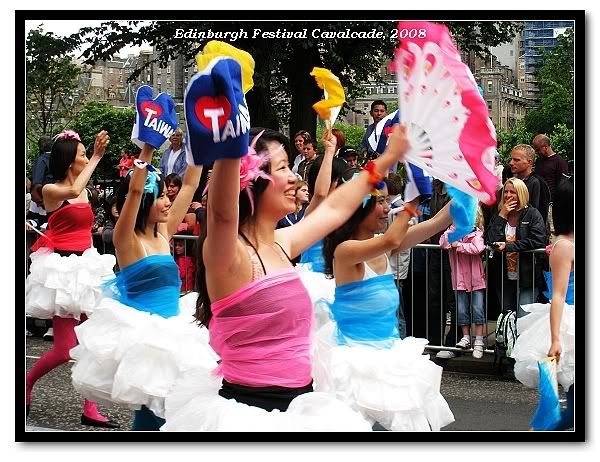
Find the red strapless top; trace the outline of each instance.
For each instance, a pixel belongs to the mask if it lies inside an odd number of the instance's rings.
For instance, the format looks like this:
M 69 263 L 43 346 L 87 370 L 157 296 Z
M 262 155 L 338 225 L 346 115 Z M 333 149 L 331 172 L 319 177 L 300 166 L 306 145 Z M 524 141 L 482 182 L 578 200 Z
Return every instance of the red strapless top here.
M 94 220 L 94 215 L 90 203 L 68 203 L 53 212 L 48 220 L 48 227 L 44 235 L 37 240 L 30 250 L 35 251 L 42 247 L 66 251 L 83 251 L 92 247 L 91 231 Z

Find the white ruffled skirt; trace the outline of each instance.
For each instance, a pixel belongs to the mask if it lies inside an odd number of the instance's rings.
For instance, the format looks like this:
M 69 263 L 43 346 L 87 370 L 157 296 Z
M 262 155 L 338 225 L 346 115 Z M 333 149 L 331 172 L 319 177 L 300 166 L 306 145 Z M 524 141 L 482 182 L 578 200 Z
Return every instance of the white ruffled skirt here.
M 517 332 L 518 336 L 510 357 L 515 359 L 514 373 L 516 378 L 525 385 L 532 388 L 538 388 L 539 378 L 538 361 L 546 356 L 551 345 L 549 313 L 551 304 L 536 304 L 522 305 L 522 309 L 531 313 L 517 320 Z M 566 391 L 574 383 L 575 356 L 575 313 L 574 306 L 565 303 L 560 328 L 560 337 L 562 349 L 560 360 L 557 364 L 557 379 Z
M 330 312 L 328 304 L 333 303 L 335 296 L 335 288 L 336 286 L 334 278 L 328 279 L 323 273 L 312 271 L 312 263 L 298 263 L 295 268 L 298 272 L 301 279 L 308 292 L 313 304 L 314 319 L 316 323 L 316 327 L 320 327 L 330 321 Z
M 114 276 L 113 269 L 116 262 L 115 257 L 109 254 L 100 255 L 94 247 L 84 251 L 81 256 L 76 255 L 62 256 L 45 248 L 40 249 L 30 255 L 32 261 L 29 275 L 26 280 L 26 313 L 36 318 L 43 319 L 50 319 L 55 316 L 80 319 L 82 313 L 90 315 L 102 297 L 100 285 L 105 280 Z
M 193 315 L 197 293 L 190 293 L 180 299 L 180 315 L 166 318 L 134 309 L 109 298 L 104 298 L 88 320 L 75 328 L 79 343 L 71 352 L 71 357 L 76 360 L 72 370 L 72 381 L 74 386 L 85 398 L 107 404 L 114 402 L 128 405 L 133 409 L 139 409 L 143 404 L 160 417 L 164 417 L 164 400 L 180 375 L 191 370 L 198 370 L 207 375 L 217 366 L 218 357 L 208 344 L 208 331 L 194 322 Z
M 339 345 L 334 341 L 335 324 L 332 320 L 316 332 L 314 341 L 315 355 L 313 370 L 315 390 L 330 393 L 360 413 L 372 423 L 377 422 L 387 429 L 397 431 L 437 431 L 454 421 L 454 417 L 446 401 L 440 393 L 442 368 L 430 361 L 429 355 L 423 355 L 426 339 L 412 337 L 394 340 L 391 348 L 377 348 L 363 344 Z
M 200 370 L 191 371 L 180 378 L 165 401 L 166 413 L 166 423 L 159 430 L 164 431 L 218 431 L 245 432 L 249 430 L 259 432 L 345 431 L 354 432 L 372 430 L 371 424 L 356 412 L 330 394 L 315 392 L 305 393 L 293 399 L 285 413 L 278 410 L 269 411 L 218 396 L 222 378 L 207 374 Z

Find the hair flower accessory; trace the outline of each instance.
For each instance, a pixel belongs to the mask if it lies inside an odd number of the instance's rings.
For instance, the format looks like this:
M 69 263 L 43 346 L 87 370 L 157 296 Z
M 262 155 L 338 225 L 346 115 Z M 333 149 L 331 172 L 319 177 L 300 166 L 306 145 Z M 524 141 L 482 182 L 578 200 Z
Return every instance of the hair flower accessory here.
M 81 142 L 81 140 L 78 134 L 78 133 L 73 130 L 63 130 L 63 131 L 55 136 L 53 141 L 57 141 L 70 140 L 70 139 L 75 140 Z
M 157 199 L 159 190 L 160 170 L 148 163 L 139 159 L 135 159 L 133 162 L 134 166 L 141 169 L 147 169 L 148 171 L 144 187 L 144 194 L 148 193 L 152 193 L 155 201 Z M 127 175 L 131 175 L 134 169 L 130 169 Z
M 254 200 L 252 190 L 254 182 L 259 178 L 263 178 L 269 181 L 273 182 L 271 175 L 267 174 L 262 168 L 269 160 L 272 154 L 268 151 L 256 152 L 255 147 L 257 141 L 264 132 L 264 129 L 254 137 L 248 147 L 248 151 L 246 155 L 240 158 L 240 192 L 245 190 L 250 202 L 251 214 L 254 215 Z M 209 182 L 201 195 L 205 195 L 209 189 L 210 181 Z M 275 152 L 284 149 L 281 145 Z
M 240 158 L 240 191 L 246 191 L 250 202 L 251 212 L 252 216 L 254 213 L 254 202 L 252 190 L 252 186 L 254 181 L 260 177 L 272 182 L 271 176 L 262 170 L 263 165 L 269 160 L 270 156 L 267 150 L 258 154 L 255 149 L 256 143 L 265 130 L 263 130 L 253 138 L 248 148 L 248 152 L 245 157 Z

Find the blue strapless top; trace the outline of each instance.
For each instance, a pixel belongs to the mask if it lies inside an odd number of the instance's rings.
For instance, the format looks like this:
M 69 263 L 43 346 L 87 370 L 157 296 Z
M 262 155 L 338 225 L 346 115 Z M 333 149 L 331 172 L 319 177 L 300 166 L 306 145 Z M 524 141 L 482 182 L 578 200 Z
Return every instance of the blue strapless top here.
M 569 275 L 569 280 L 568 285 L 565 302 L 570 305 L 574 305 L 574 271 L 571 271 Z M 544 294 L 548 299 L 551 299 L 552 293 L 552 276 L 551 272 L 544 272 L 544 276 L 548 289 Z
M 173 258 L 170 254 L 155 254 L 143 258 L 121 269 L 114 278 L 104 283 L 103 287 L 105 295 L 110 297 L 126 305 L 142 311 L 168 318 L 179 314 L 179 301 L 181 282 L 178 267 Z
M 391 348 L 395 339 L 399 339 L 398 321 L 397 312 L 399 305 L 399 294 L 392 274 L 387 274 L 354 282 L 335 287 L 335 300 L 329 307 L 336 324 L 336 341 L 341 345 L 356 342 L 365 343 L 378 348 Z
M 319 240 L 314 244 L 303 252 L 301 255 L 300 263 L 312 263 L 312 271 L 317 272 L 324 273 L 324 265 L 325 265 L 323 253 L 323 240 Z

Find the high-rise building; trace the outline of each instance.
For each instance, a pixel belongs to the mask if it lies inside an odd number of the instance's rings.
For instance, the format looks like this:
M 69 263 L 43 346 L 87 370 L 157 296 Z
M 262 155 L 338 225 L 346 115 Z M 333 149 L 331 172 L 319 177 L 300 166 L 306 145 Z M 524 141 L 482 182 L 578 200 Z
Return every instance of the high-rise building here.
M 524 95 L 530 106 L 535 106 L 539 105 L 539 90 L 537 86 L 537 81 L 534 74 L 536 65 L 540 63 L 542 58 L 542 50 L 547 52 L 556 46 L 557 38 L 569 28 L 574 28 L 574 21 L 525 21 L 525 25 L 523 33 L 523 53 L 520 57 L 519 67 L 523 74 L 519 78 L 520 84 L 523 84 Z M 522 76 L 524 82 L 520 80 Z

